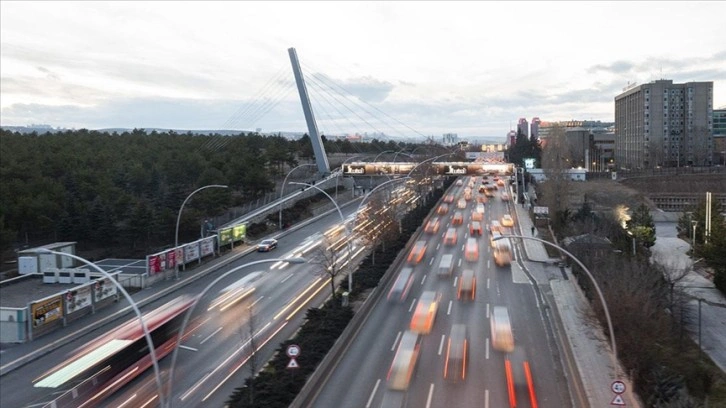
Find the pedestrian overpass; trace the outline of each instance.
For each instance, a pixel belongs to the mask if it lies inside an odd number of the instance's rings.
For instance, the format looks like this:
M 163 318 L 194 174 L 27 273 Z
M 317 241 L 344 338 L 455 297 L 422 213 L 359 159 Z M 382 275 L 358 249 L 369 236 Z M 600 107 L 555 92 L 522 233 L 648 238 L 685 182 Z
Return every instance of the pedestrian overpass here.
M 479 176 L 491 174 L 512 176 L 514 173 L 514 165 L 510 163 L 463 162 L 434 161 L 430 163 L 430 167 L 434 171 L 428 170 L 427 174 L 452 176 L 475 175 Z M 410 162 L 352 162 L 343 164 L 341 170 L 343 176 L 385 176 L 400 175 L 407 176 L 414 170 L 421 167 L 424 163 Z

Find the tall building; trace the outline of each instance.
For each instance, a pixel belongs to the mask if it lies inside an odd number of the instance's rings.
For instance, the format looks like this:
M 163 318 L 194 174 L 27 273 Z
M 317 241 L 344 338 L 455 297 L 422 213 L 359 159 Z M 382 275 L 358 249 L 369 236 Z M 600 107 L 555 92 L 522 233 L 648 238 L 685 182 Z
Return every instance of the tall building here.
M 714 154 L 713 163 L 715 164 L 726 165 L 726 106 L 713 110 L 713 135 L 714 147 L 713 156 Z
M 634 169 L 661 166 L 703 166 L 712 164 L 713 150 L 713 129 L 712 125 L 713 111 L 713 82 L 693 82 L 674 84 L 672 80 L 658 80 L 650 83 L 625 88 L 623 93 L 615 97 L 615 160 L 618 168 Z
M 520 118 L 518 122 L 517 129 L 518 133 L 520 132 L 528 138 L 529 136 L 529 127 L 526 118 Z
M 539 138 L 539 127 L 541 123 L 539 117 L 534 117 L 530 125 L 531 133 L 530 131 L 531 138 L 535 139 Z

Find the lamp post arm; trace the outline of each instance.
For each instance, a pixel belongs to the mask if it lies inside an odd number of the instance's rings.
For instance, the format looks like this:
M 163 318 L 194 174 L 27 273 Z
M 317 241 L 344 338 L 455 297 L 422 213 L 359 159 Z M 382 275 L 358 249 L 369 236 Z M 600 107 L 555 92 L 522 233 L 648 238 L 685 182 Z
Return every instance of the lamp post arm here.
M 608 327 L 610 340 L 615 362 L 614 368 L 617 369 L 617 350 L 613 327 L 608 307 L 603 294 L 597 282 L 587 267 L 577 258 L 571 253 L 563 248 L 548 241 L 539 238 L 519 235 L 504 235 L 495 239 L 495 241 L 500 239 L 509 238 L 515 238 L 535 240 L 547 245 L 554 247 L 566 254 L 580 266 L 593 284 L 598 295 L 605 314 Z
M 357 215 L 360 211 L 363 205 L 367 198 L 369 198 L 373 192 L 374 192 L 378 189 L 390 183 L 411 179 L 413 177 L 406 176 L 405 177 L 393 179 L 384 182 L 380 184 L 366 194 L 361 200 L 355 214 Z
M 185 205 L 192 196 L 198 192 L 208 188 L 228 188 L 228 185 L 218 185 L 209 185 L 201 187 L 195 190 L 188 195 L 183 202 L 179 210 L 176 223 L 175 234 L 175 242 L 174 246 L 175 252 L 178 245 L 178 241 L 180 221 L 181 216 L 183 209 Z M 175 278 L 178 279 L 178 259 L 175 263 Z
M 283 204 L 282 200 L 284 189 L 285 184 L 286 186 L 287 180 L 287 179 L 292 172 L 297 169 L 306 166 L 318 166 L 315 164 L 311 164 L 307 163 L 309 164 L 302 164 L 295 167 L 290 170 L 286 175 L 281 186 L 280 196 L 279 213 L 279 228 L 281 231 L 282 227 L 282 204 Z
M 155 348 L 147 326 L 144 320 L 140 310 L 134 301 L 122 285 L 107 272 L 94 263 L 76 255 L 68 253 L 46 249 L 39 249 L 38 253 L 45 253 L 63 256 L 67 256 L 71 258 L 79 261 L 93 268 L 114 284 L 126 299 L 136 314 L 140 322 L 152 361 L 153 368 L 158 391 L 160 404 L 163 406 L 164 399 L 163 396 L 163 387 Z

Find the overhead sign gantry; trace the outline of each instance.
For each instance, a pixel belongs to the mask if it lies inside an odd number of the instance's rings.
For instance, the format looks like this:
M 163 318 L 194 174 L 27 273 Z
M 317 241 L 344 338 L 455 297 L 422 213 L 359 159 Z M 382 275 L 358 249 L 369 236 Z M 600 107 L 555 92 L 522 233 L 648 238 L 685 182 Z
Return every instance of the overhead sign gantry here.
M 511 175 L 514 173 L 514 165 L 510 163 L 457 162 L 431 162 L 430 165 L 433 170 L 433 174 L 440 175 L 484 175 L 488 174 Z M 342 165 L 342 172 L 344 176 L 377 176 L 400 175 L 407 175 L 420 163 L 412 162 L 351 162 Z

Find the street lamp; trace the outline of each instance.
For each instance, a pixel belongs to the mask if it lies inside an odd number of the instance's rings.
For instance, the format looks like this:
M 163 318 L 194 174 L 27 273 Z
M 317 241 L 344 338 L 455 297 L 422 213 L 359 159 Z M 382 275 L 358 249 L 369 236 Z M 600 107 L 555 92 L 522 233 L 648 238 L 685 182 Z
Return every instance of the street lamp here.
M 147 326 L 137 305 L 122 285 L 107 272 L 94 263 L 76 255 L 64 252 L 56 251 L 45 248 L 39 248 L 32 252 L 39 254 L 53 254 L 57 256 L 66 256 L 84 263 L 95 269 L 116 286 L 117 290 L 121 292 L 128 302 L 136 314 L 138 318 L 142 328 L 152 362 L 160 403 L 164 407 L 163 389 L 157 357 L 155 348 Z
M 613 327 L 606 301 L 602 292 L 593 276 L 587 267 L 578 259 L 572 254 L 570 252 L 559 246 L 543 239 L 520 235 L 504 235 L 494 238 L 494 241 L 506 238 L 513 238 L 528 239 L 538 241 L 542 243 L 556 248 L 567 255 L 577 263 L 584 271 L 594 286 L 602 305 L 608 326 L 609 334 L 614 361 L 613 360 L 614 367 L 617 371 L 617 350 Z
M 286 184 L 288 176 L 295 170 L 301 167 L 308 166 L 318 166 L 315 164 L 302 164 L 293 168 L 288 172 L 283 181 L 283 183 L 281 187 L 280 197 L 279 214 L 279 229 L 282 230 L 282 206 L 283 204 L 282 199 L 283 195 L 284 187 Z
M 179 348 L 182 341 L 187 324 L 196 306 L 199 302 L 210 289 L 223 279 L 232 274 L 246 267 L 263 263 L 282 262 L 293 264 L 300 264 L 308 262 L 305 258 L 296 257 L 290 258 L 276 258 L 254 261 L 235 267 L 224 273 L 218 277 L 204 288 L 196 297 L 186 313 L 178 334 L 176 343 L 173 351 L 169 374 L 169 407 L 171 407 L 173 399 L 172 389 L 174 384 L 174 370 Z
M 367 193 L 362 199 L 355 213 L 357 217 L 357 215 L 360 211 L 365 201 L 373 192 L 382 187 L 390 183 L 411 179 L 412 177 L 405 176 L 405 177 L 393 179 L 386 181 L 385 182 L 378 185 L 372 190 Z
M 695 220 L 691 220 L 692 228 L 692 250 L 695 255 L 696 245 L 696 231 L 698 223 L 699 222 Z
M 450 156 L 456 153 L 457 152 L 451 152 L 444 154 L 427 159 L 415 165 L 409 172 L 407 176 L 410 177 L 414 170 L 418 167 L 423 164 L 437 159 L 442 157 L 449 156 Z
M 334 205 L 338 212 L 341 219 L 341 221 L 346 232 L 346 243 L 348 254 L 348 263 L 350 268 L 350 264 L 352 257 L 352 248 L 350 242 L 351 235 L 344 216 L 343 215 L 342 211 L 336 201 L 326 192 L 322 189 L 317 186 L 306 183 L 290 182 L 289 184 L 301 185 L 314 188 L 322 193 L 329 198 Z M 353 272 L 349 271 L 348 276 L 348 292 L 352 294 L 352 273 Z
M 199 188 L 190 193 L 183 202 L 179 210 L 176 224 L 175 235 L 175 244 L 174 248 L 175 254 L 178 247 L 178 241 L 180 220 L 183 208 L 189 199 L 196 193 L 202 190 L 209 188 L 228 188 L 228 185 L 208 185 Z M 178 280 L 179 278 L 179 259 L 175 259 L 175 279 Z

